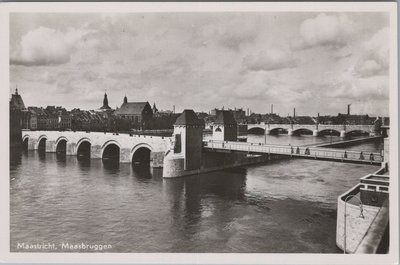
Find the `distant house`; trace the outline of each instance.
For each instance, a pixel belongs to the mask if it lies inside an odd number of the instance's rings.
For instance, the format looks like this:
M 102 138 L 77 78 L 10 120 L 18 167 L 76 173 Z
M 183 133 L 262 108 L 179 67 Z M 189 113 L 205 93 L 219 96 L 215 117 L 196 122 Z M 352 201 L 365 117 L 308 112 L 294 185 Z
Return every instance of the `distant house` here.
M 139 124 L 149 120 L 153 117 L 153 110 L 151 106 L 148 102 L 129 102 L 127 101 L 127 97 L 125 95 L 123 103 L 120 108 L 116 109 L 114 113 L 118 118 L 126 119 L 130 121 L 134 124 Z

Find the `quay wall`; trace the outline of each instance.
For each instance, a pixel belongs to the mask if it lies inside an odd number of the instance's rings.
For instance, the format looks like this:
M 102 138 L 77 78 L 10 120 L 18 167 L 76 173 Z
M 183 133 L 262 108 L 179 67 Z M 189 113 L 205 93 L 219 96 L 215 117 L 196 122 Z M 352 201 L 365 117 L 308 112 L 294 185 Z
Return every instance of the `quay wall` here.
M 381 250 L 381 253 L 386 253 L 387 249 L 388 240 L 387 236 L 389 227 L 389 200 L 386 200 L 381 207 L 367 205 L 363 204 L 361 209 L 359 202 L 360 198 L 360 188 L 362 184 L 360 183 L 355 186 L 338 197 L 337 206 L 337 217 L 336 240 L 336 245 L 346 253 L 377 253 Z M 385 174 L 387 167 L 387 163 L 383 162 L 381 168 L 371 175 L 376 175 Z M 355 203 L 351 198 L 346 203 L 345 201 L 349 196 L 353 196 L 358 199 Z
M 359 184 L 350 191 L 344 194 L 338 198 L 337 207 L 337 218 L 336 239 L 336 243 L 339 248 L 343 250 L 346 248 L 346 253 L 354 253 L 367 231 L 379 211 L 378 207 L 363 205 L 363 214 L 364 218 L 360 217 L 361 210 L 359 204 L 355 205 L 348 201 L 347 203 L 344 202 L 344 198 L 359 193 Z M 346 211 L 346 217 L 344 216 Z

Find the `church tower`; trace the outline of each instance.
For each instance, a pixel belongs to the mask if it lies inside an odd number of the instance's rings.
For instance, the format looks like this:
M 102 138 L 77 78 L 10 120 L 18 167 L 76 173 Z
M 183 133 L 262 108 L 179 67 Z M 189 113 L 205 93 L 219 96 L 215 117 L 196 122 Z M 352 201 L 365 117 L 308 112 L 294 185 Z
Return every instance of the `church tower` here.
M 107 94 L 106 93 L 104 94 L 103 105 L 100 109 L 107 110 L 112 108 L 110 106 L 109 108 Z
M 123 101 L 123 104 L 129 103 L 128 102 L 126 94 Z

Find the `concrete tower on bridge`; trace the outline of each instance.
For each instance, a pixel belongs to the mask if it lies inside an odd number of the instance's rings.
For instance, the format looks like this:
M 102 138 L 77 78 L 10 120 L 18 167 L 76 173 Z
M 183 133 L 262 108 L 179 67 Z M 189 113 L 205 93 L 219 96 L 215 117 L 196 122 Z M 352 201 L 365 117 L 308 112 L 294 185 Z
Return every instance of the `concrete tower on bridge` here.
M 237 123 L 232 114 L 232 112 L 228 111 L 220 111 L 218 114 L 213 127 L 213 140 L 220 141 L 237 141 Z
M 181 175 L 186 175 L 192 172 L 193 174 L 198 173 L 201 167 L 202 157 L 202 141 L 203 137 L 202 134 L 204 126 L 204 121 L 199 119 L 193 110 L 184 110 L 182 114 L 177 119 L 174 125 L 173 142 L 170 151 L 168 151 L 164 159 L 164 169 L 163 173 L 165 178 L 174 177 Z

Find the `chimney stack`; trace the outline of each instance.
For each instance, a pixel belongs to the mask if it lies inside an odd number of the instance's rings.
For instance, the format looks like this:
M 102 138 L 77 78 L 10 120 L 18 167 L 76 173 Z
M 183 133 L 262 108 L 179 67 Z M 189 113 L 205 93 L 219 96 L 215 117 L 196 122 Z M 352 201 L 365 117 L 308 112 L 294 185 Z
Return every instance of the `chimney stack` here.
M 293 118 L 297 117 L 296 116 L 296 109 L 294 107 L 293 112 Z
M 350 105 L 352 104 L 348 104 L 347 116 L 348 115 L 350 115 Z
M 273 114 L 273 104 L 271 104 L 271 114 Z

